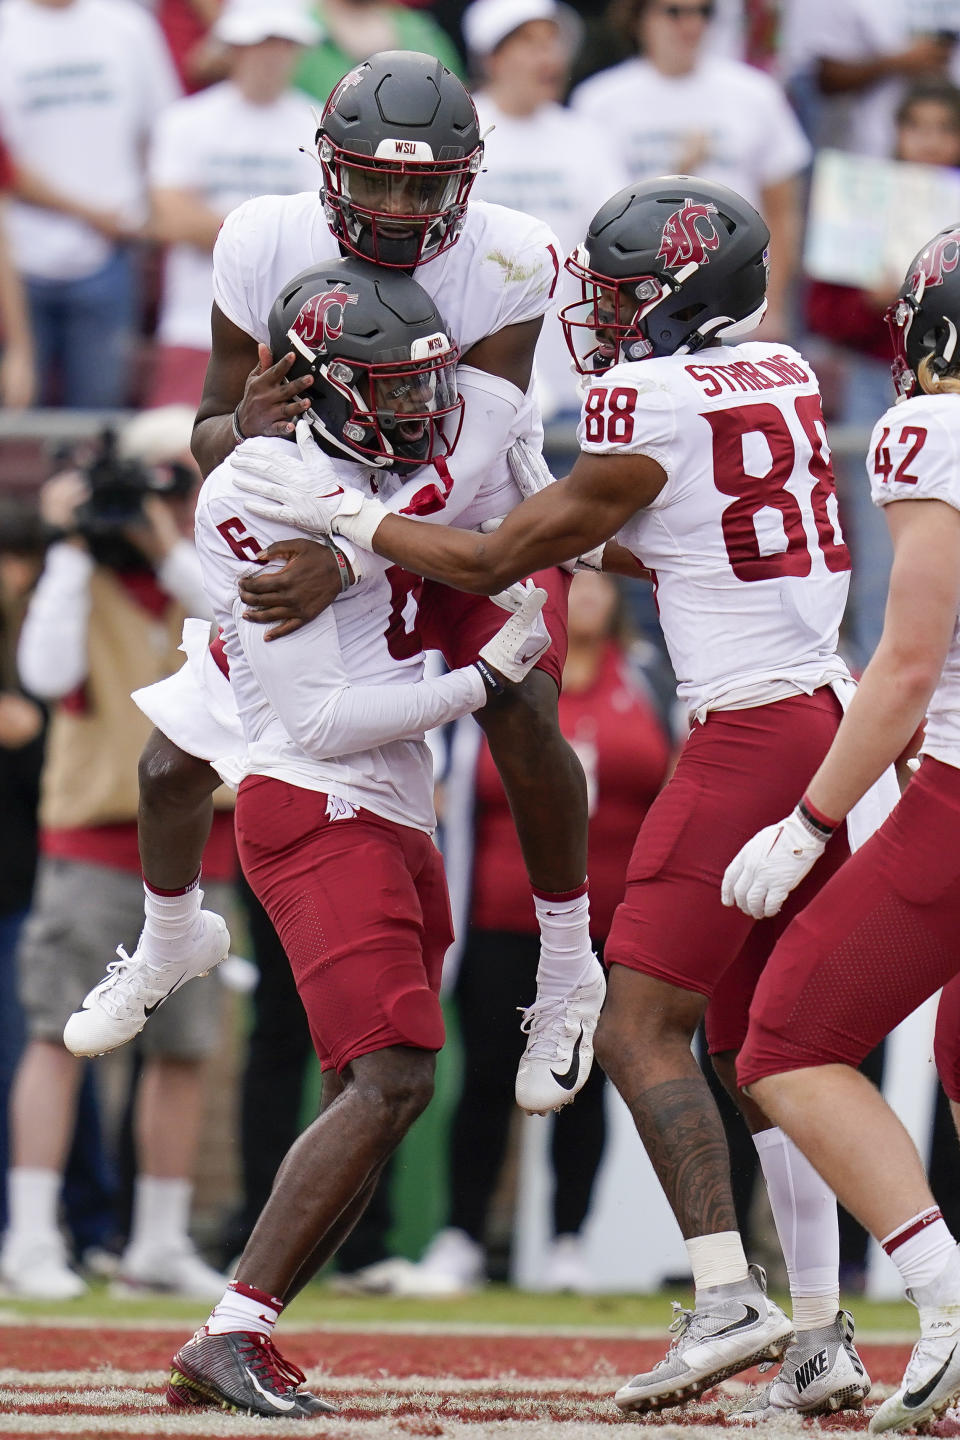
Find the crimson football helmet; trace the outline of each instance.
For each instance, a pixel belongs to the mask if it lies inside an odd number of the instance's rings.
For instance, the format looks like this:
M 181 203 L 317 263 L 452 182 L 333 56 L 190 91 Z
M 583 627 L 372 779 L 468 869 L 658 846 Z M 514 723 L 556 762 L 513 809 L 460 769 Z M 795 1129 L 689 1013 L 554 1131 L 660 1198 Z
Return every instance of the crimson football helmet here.
M 720 339 L 739 339 L 757 326 L 766 308 L 769 229 L 751 204 L 725 186 L 678 174 L 628 185 L 604 204 L 591 221 L 585 241 L 566 262 L 565 268 L 581 282 L 581 300 L 565 306 L 559 315 L 575 365 L 580 374 L 599 374 L 618 362 L 693 352 Z
M 453 452 L 462 424 L 463 402 L 455 385 L 459 348 L 452 343 L 432 299 L 412 277 L 349 256 L 301 272 L 286 285 L 273 306 L 267 323 L 274 362 L 293 350 L 296 357 L 286 379 L 311 374 L 313 387 L 306 392 L 312 407 L 304 413 L 318 443 L 371 466 L 405 474 Z
M 321 193 L 327 222 L 344 248 L 377 264 L 408 269 L 435 257 L 454 244 L 463 225 L 468 196 L 481 164 L 483 148 L 474 104 L 460 80 L 433 57 L 413 51 L 390 51 L 373 55 L 348 73 L 334 89 L 325 107 L 316 136 L 324 180 Z
M 960 327 L 960 225 L 954 224 L 937 233 L 911 262 L 896 300 L 885 312 L 894 354 L 891 370 L 898 396 L 906 399 L 918 390 L 917 371 L 922 360 L 930 354 L 933 374 L 941 375 L 960 361 L 958 350 L 958 331 Z

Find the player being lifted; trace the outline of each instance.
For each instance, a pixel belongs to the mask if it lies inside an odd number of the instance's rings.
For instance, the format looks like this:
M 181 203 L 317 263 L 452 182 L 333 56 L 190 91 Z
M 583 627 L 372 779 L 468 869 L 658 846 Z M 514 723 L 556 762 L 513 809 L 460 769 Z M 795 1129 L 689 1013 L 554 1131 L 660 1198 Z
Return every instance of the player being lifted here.
M 899 1388 L 874 1412 L 872 1432 L 921 1428 L 960 1397 L 960 1252 L 931 1194 L 919 1156 L 902 1123 L 855 1067 L 884 1036 L 943 984 L 948 1016 L 955 1002 L 960 916 L 960 519 L 960 270 L 960 227 L 952 226 L 936 235 L 915 258 L 888 316 L 895 352 L 894 377 L 901 400 L 879 419 L 871 438 L 866 464 L 874 502 L 883 506 L 895 548 L 883 634 L 833 744 L 793 812 L 752 838 L 731 862 L 723 882 L 724 900 L 756 916 L 774 914 L 817 870 L 829 836 L 884 767 L 901 753 L 926 717 L 920 767 L 887 822 L 820 892 L 778 943 L 758 989 L 739 1076 L 890 1255 L 919 1314 L 921 1334 Z M 938 1026 L 937 1059 L 949 1092 L 956 1093 L 960 1036 Z
M 643 822 L 606 948 L 608 995 L 597 1033 L 598 1057 L 627 1103 L 686 1240 L 696 1284 L 696 1311 L 683 1313 L 667 1358 L 622 1387 L 615 1398 L 624 1410 L 658 1409 L 682 1402 L 761 1359 L 789 1356 L 775 1383 L 748 1405 L 754 1417 L 788 1409 L 808 1412 L 861 1404 L 870 1386 L 852 1343 L 852 1322 L 839 1308 L 836 1210 L 833 1196 L 801 1154 L 753 1103 L 737 1097 L 755 1135 L 788 1265 L 797 1333 L 749 1270 L 736 1226 L 723 1126 L 689 1045 L 703 1015 L 716 1069 L 735 1095 L 734 1058 L 745 1034 L 752 990 L 786 916 L 758 923 L 720 904 L 719 883 L 729 854 L 807 783 L 829 746 L 853 684 L 835 649 L 851 563 L 841 535 L 816 379 L 797 351 L 767 343 L 740 343 L 763 316 L 767 279 L 768 228 L 749 204 L 724 187 L 679 175 L 627 187 L 602 207 L 569 267 L 583 282 L 583 300 L 561 313 L 577 366 L 590 379 L 579 430 L 581 453 L 570 474 L 512 511 L 496 533 L 481 535 L 414 525 L 358 493 L 320 499 L 294 453 L 241 483 L 261 491 L 255 506 L 319 533 L 325 529 L 442 582 L 485 593 L 615 536 L 653 573 L 664 634 L 693 726 L 674 775 Z M 891 775 L 884 796 L 872 794 L 851 820 L 851 838 L 862 839 L 897 794 Z M 819 885 L 849 852 L 843 829 L 826 848 Z M 272 577 L 252 577 L 244 598 L 271 607 Z M 824 1352 L 810 1385 L 795 1380 L 807 1360 Z M 513 464 L 539 473 L 538 460 L 516 445 Z M 810 897 L 809 887 L 793 899 L 791 913 Z M 299 472 L 302 496 L 289 500 Z
M 435 1053 L 445 1037 L 438 997 L 441 964 L 452 935 L 442 863 L 434 841 L 432 765 L 424 730 L 484 706 L 524 676 L 550 643 L 539 614 L 546 593 L 528 585 L 518 608 L 470 662 L 437 679 L 424 679 L 422 645 L 402 613 L 412 580 L 378 557 L 363 556 L 363 574 L 315 622 L 279 644 L 269 643 L 264 628 L 244 620 L 236 586 L 264 545 L 290 530 L 250 516 L 229 458 L 207 478 L 199 499 L 196 529 L 204 582 L 219 623 L 244 742 L 219 763 L 238 788 L 236 826 L 243 871 L 272 920 L 291 964 L 324 1074 L 323 1111 L 287 1154 L 231 1284 L 203 1327 L 175 1355 L 167 1395 L 171 1403 L 299 1418 L 333 1408 L 299 1388 L 304 1375 L 277 1353 L 270 1338 L 278 1313 L 353 1228 L 385 1162 L 432 1094 Z M 432 300 L 412 278 L 350 257 L 303 273 L 283 288 L 270 321 L 275 349 L 292 344 L 314 377 L 309 433 L 300 439 L 319 481 L 329 490 L 357 482 L 372 494 L 381 469 L 405 472 L 452 453 L 463 409 L 455 381 L 456 350 Z M 272 453 L 295 448 L 285 439 L 264 437 L 245 444 L 246 464 L 268 463 Z
M 323 178 L 321 192 L 251 200 L 227 216 L 214 249 L 213 349 L 194 435 L 194 450 L 206 474 L 246 436 L 288 434 L 310 405 L 310 375 L 294 372 L 295 355 L 270 356 L 267 326 L 270 307 L 282 284 L 308 266 L 352 251 L 390 272 L 413 272 L 443 312 L 462 350 L 458 384 L 466 406 L 456 458 L 410 480 L 387 501 L 392 509 L 440 524 L 474 525 L 501 516 L 522 498 L 504 458 L 513 439 L 523 437 L 538 451 L 542 433 L 532 378 L 534 348 L 557 281 L 561 255 L 549 228 L 528 215 L 468 198 L 484 153 L 474 107 L 461 82 L 432 57 L 411 52 L 385 52 L 362 63 L 337 84 L 316 133 Z M 554 570 L 536 578 L 549 592 L 544 618 L 554 643 L 525 682 L 478 717 L 507 790 L 534 893 L 542 940 L 537 998 L 523 1020 L 530 1037 L 517 1077 L 517 1102 L 529 1111 L 546 1111 L 571 1101 L 588 1075 L 605 981 L 590 948 L 586 868 L 587 800 L 582 767 L 558 729 L 557 700 L 564 657 L 567 572 Z M 113 1029 L 115 1046 L 138 1032 L 162 988 L 189 967 L 208 968 L 197 880 L 216 778 L 209 766 L 157 731 L 142 756 L 140 834 L 146 897 L 146 924 L 136 955 L 86 1002 L 125 1012 Z M 426 648 L 438 648 L 455 669 L 501 626 L 502 614 L 486 600 L 427 583 L 419 593 L 419 626 Z M 340 570 L 330 552 L 291 560 L 293 573 L 309 568 L 309 592 L 302 615 L 314 616 L 340 592 Z M 173 926 L 178 951 L 172 960 L 162 941 Z

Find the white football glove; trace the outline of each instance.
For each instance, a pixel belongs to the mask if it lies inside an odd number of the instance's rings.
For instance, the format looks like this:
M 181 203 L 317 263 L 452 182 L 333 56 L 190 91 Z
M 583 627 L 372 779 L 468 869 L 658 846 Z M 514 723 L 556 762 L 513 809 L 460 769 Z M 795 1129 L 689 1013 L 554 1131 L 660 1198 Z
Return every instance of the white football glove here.
M 722 901 L 725 906 L 735 905 L 756 920 L 772 916 L 779 912 L 787 897 L 806 876 L 824 851 L 827 838 L 814 835 L 796 811 L 780 822 L 758 831 L 741 849 L 727 867 L 722 884 Z
M 330 458 L 316 444 L 306 420 L 300 419 L 296 427 L 296 447 L 288 446 L 285 454 L 274 442 L 268 447 L 249 440 L 231 456 L 237 487 L 252 497 L 247 506 L 253 514 L 319 536 L 331 534 L 334 519 L 341 514 L 356 514 L 367 499 L 358 489 L 343 486 Z
M 556 480 L 549 468 L 540 449 L 536 449 L 523 437 L 519 437 L 510 447 L 507 452 L 508 465 L 514 480 L 524 499 L 529 498 L 546 488 Z
M 514 480 L 523 497 L 527 499 L 545 489 L 557 481 L 548 466 L 541 450 L 535 448 L 523 437 L 518 437 L 507 451 L 507 462 Z M 579 569 L 601 571 L 604 545 L 602 544 L 576 558 L 561 562 L 561 567 L 572 573 Z
M 549 647 L 551 638 L 540 612 L 547 598 L 547 592 L 529 580 L 522 586 L 517 584 L 493 599 L 504 608 L 514 611 L 499 631 L 479 650 L 479 657 L 507 680 L 516 683 L 523 679 Z M 518 591 L 522 592 L 522 598 L 515 609 L 512 603 Z

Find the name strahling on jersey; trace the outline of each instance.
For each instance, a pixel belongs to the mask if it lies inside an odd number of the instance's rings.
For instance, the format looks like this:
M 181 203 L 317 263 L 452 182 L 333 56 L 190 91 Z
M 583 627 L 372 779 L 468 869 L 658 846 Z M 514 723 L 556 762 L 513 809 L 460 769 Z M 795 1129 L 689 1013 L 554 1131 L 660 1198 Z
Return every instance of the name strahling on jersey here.
M 782 355 L 776 355 L 768 359 L 756 361 L 740 360 L 727 364 L 687 365 L 683 368 L 696 381 L 703 386 L 706 398 L 713 398 L 726 392 L 739 393 L 779 388 L 790 385 L 810 383 L 813 377 L 806 368 Z

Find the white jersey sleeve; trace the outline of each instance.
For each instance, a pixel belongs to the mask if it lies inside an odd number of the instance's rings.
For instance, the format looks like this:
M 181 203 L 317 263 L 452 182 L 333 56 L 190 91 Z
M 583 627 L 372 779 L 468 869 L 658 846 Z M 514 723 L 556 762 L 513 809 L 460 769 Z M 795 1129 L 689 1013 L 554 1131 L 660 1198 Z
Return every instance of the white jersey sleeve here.
M 867 467 L 874 503 L 884 505 L 901 500 L 938 500 L 960 511 L 960 396 L 948 395 L 919 395 L 889 409 L 874 428 L 867 457 Z M 959 614 L 941 675 L 928 707 L 922 752 L 943 762 L 960 768 L 960 618 Z
M 887 410 L 874 427 L 866 459 L 873 503 L 881 506 L 902 499 L 938 499 L 960 510 L 960 403 L 954 395 L 937 396 L 923 395 L 903 402 Z
M 653 379 L 648 379 L 633 365 L 628 372 L 621 366 L 615 366 L 603 375 L 593 379 L 583 403 L 577 436 L 581 451 L 594 454 L 609 453 L 645 455 L 656 461 L 670 478 L 675 465 L 675 441 L 677 430 L 677 410 L 675 398 L 671 391 Z
M 214 301 L 227 318 L 259 342 L 268 343 L 267 322 L 271 300 L 264 311 L 260 285 L 254 272 L 258 249 L 258 203 L 254 201 L 237 207 L 225 218 L 214 246 Z

